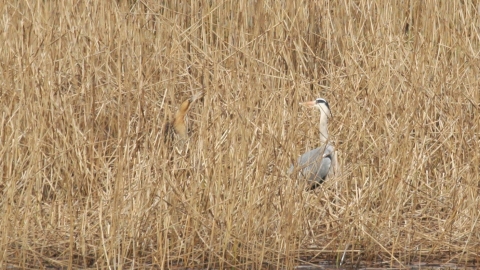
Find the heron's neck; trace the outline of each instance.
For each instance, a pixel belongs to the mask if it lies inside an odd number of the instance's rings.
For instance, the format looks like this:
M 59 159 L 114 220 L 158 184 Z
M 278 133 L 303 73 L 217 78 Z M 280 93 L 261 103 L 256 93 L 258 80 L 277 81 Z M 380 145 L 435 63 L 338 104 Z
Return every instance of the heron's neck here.
M 325 113 L 321 113 L 320 118 L 320 122 L 319 126 L 320 132 L 320 141 L 322 145 L 325 145 L 327 143 L 328 137 L 328 128 L 327 130 L 328 119 L 327 115 Z

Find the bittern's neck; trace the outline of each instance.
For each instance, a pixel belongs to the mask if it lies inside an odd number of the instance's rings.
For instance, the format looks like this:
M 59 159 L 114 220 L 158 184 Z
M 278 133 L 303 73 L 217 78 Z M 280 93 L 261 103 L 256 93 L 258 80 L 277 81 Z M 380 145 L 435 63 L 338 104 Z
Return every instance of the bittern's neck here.
M 328 139 L 328 131 L 327 127 L 328 123 L 328 119 L 327 115 L 323 112 L 321 112 L 320 119 L 319 130 L 320 128 L 320 141 L 322 145 L 325 145 L 327 143 Z

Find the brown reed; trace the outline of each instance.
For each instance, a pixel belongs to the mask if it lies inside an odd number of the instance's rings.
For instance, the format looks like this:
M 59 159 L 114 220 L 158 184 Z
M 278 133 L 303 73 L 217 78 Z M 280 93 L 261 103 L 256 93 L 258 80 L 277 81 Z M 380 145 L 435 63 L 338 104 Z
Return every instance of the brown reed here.
M 0 210 L 0 266 L 26 268 L 53 267 L 86 268 L 286 268 L 323 261 L 349 265 L 387 265 L 401 268 L 417 262 L 472 264 L 479 260 L 480 86 L 480 6 L 477 1 L 244 1 L 64 1 L 18 1 L 1 3 L 0 98 L 2 104 Z M 342 175 L 308 193 L 302 180 L 286 175 L 287 168 L 303 152 L 318 146 L 318 113 L 298 107 L 297 103 L 323 96 L 329 101 L 334 117 L 328 128 L 342 162 Z M 161 131 L 180 103 L 203 89 L 204 98 L 192 105 L 187 119 L 192 132 L 186 144 L 168 148 Z

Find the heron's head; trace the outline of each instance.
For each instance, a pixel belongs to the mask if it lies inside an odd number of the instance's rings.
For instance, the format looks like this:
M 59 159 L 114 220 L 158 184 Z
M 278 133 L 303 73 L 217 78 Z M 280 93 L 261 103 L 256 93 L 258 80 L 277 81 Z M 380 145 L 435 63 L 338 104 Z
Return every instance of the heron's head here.
M 331 113 L 330 108 L 328 103 L 325 99 L 321 98 L 317 98 L 316 100 L 312 101 L 304 102 L 299 104 L 310 108 L 312 108 L 314 107 L 320 110 L 321 114 L 325 114 L 326 116 L 330 118 L 332 116 Z

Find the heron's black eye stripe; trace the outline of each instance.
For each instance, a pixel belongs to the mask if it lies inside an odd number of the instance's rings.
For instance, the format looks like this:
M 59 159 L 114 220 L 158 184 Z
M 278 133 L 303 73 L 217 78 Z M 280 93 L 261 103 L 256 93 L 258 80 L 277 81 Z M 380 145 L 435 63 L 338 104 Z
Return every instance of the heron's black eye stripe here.
M 322 103 L 326 105 L 328 109 L 330 109 L 329 105 L 327 101 L 321 98 L 317 99 L 316 100 L 316 104 L 318 104 Z

